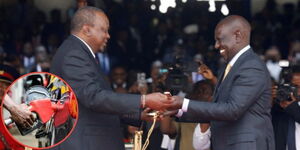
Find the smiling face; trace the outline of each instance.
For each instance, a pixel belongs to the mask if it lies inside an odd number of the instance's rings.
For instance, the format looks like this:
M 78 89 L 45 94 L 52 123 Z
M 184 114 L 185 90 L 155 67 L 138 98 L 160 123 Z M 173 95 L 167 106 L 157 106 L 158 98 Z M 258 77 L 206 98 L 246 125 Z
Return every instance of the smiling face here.
M 226 61 L 229 62 L 234 56 L 237 53 L 236 48 L 236 40 L 235 35 L 232 29 L 229 27 L 222 24 L 220 24 L 216 27 L 215 32 L 215 48 L 219 50 L 221 55 L 222 56 L 223 56 Z
M 127 75 L 126 70 L 122 67 L 119 67 L 115 68 L 112 72 L 112 76 L 111 74 L 112 78 L 112 81 L 113 83 L 118 85 L 119 86 L 125 83 L 126 81 Z
M 236 54 L 250 43 L 250 37 L 251 27 L 249 23 L 246 19 L 241 16 L 236 15 L 232 15 L 225 18 L 219 22 L 215 30 L 215 48 L 219 50 L 221 55 L 222 55 L 227 62 L 229 62 Z

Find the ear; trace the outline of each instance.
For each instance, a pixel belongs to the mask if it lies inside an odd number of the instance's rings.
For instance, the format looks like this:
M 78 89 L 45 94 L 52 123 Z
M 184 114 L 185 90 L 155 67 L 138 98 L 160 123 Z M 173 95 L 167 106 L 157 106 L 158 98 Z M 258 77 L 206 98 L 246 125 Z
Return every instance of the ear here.
M 237 43 L 240 43 L 242 40 L 243 39 L 242 34 L 240 30 L 236 30 L 235 33 L 235 39 Z
M 90 27 L 91 26 L 85 25 L 82 26 L 82 31 L 85 36 L 90 37 L 91 36 L 91 32 Z

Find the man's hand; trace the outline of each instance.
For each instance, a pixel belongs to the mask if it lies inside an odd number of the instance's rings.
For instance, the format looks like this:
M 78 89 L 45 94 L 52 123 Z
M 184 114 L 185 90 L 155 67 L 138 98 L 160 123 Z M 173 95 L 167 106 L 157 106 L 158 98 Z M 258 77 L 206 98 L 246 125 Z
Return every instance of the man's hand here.
M 172 96 L 171 101 L 172 102 L 170 105 L 169 104 L 167 109 L 170 111 L 171 110 L 172 111 L 173 110 L 177 110 L 182 108 L 183 100 L 183 98 L 179 96 Z
M 277 94 L 277 92 L 278 86 L 274 84 L 272 86 L 271 92 L 272 96 L 271 94 L 272 98 L 272 107 L 274 105 Z
M 33 125 L 34 121 L 34 117 L 26 104 L 19 104 L 21 105 L 16 105 L 12 108 L 14 109 L 8 110 L 10 111 L 12 120 L 16 122 L 18 124 L 25 128 L 27 128 Z
M 167 98 L 169 97 L 161 93 L 152 93 L 150 94 L 145 95 L 145 107 L 147 107 L 153 109 L 153 110 L 162 111 L 166 110 L 166 108 L 168 108 L 172 102 L 172 100 Z
M 150 114 L 153 110 L 149 108 L 147 108 L 143 110 L 141 114 L 141 120 L 147 121 L 148 122 L 152 122 L 153 120 L 153 116 L 148 115 L 149 112 Z M 157 121 L 160 121 L 162 117 L 163 116 L 159 116 L 157 119 Z
M 280 102 L 280 106 L 284 109 L 290 105 L 292 103 L 296 101 L 296 99 L 294 95 L 293 94 L 292 92 L 291 95 L 290 94 L 292 101 L 285 100 Z
M 198 67 L 198 73 L 202 75 L 205 79 L 211 80 L 213 83 L 214 84 L 218 83 L 217 82 L 217 79 L 212 72 L 211 69 L 207 68 L 209 67 L 204 64 L 200 64 L 202 65 Z
M 163 117 L 167 117 L 174 116 L 178 113 L 178 110 L 171 110 L 169 111 L 164 111 L 166 112 L 162 113 Z

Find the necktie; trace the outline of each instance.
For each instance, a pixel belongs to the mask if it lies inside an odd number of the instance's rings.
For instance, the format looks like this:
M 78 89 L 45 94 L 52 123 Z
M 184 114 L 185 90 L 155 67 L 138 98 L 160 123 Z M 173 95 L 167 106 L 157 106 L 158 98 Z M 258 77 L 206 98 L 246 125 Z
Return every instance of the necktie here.
M 229 72 L 231 68 L 231 65 L 229 64 L 227 64 L 223 78 L 223 81 Z
M 107 54 L 103 53 L 100 55 L 101 65 L 102 70 L 105 74 L 109 74 L 109 60 L 107 59 L 109 59 Z
M 99 64 L 99 58 L 97 54 L 95 54 L 95 59 L 97 64 Z
M 106 62 L 105 55 L 102 55 L 101 64 L 102 69 L 104 73 L 107 73 L 106 64 Z
M 288 129 L 287 142 L 288 150 L 296 150 L 295 135 L 295 121 L 292 119 L 289 120 Z

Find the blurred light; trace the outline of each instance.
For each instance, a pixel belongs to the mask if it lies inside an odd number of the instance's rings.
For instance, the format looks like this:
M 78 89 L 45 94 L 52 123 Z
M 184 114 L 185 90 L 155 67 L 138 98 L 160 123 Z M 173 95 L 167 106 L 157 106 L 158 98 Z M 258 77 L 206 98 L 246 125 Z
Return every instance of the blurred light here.
M 166 13 L 167 11 L 167 7 L 162 7 L 162 4 L 159 8 L 159 11 L 162 13 Z
M 160 0 L 160 4 L 161 4 L 159 7 L 159 11 L 162 13 L 166 13 L 169 7 L 173 7 L 174 9 L 176 6 L 176 0 Z
M 166 13 L 169 7 L 171 7 L 175 8 L 176 6 L 176 0 L 160 0 L 159 12 L 160 11 L 162 13 Z M 196 0 L 199 1 L 208 1 L 209 5 L 208 11 L 211 12 L 215 12 L 216 10 L 216 6 L 215 2 L 218 1 L 226 2 L 225 1 L 227 0 Z M 225 6 L 223 3 L 221 10 L 223 14 L 224 15 L 228 15 L 229 13 L 229 11 L 225 3 Z M 155 5 L 151 5 L 151 9 L 154 10 L 156 9 L 156 6 Z M 189 0 L 180 0 L 183 2 L 181 3 L 185 3 Z M 150 1 L 154 2 L 157 0 L 152 0 Z
M 223 2 L 227 0 L 213 0 L 216 1 L 222 1 Z M 209 0 L 196 0 L 199 1 L 211 1 Z
M 226 4 L 222 4 L 221 9 L 222 14 L 225 16 L 227 16 L 229 14 L 229 10 Z
M 151 10 L 155 10 L 156 8 L 156 7 L 153 3 L 151 6 Z
M 211 12 L 215 12 L 216 11 L 215 0 L 209 0 L 209 7 L 208 11 Z

